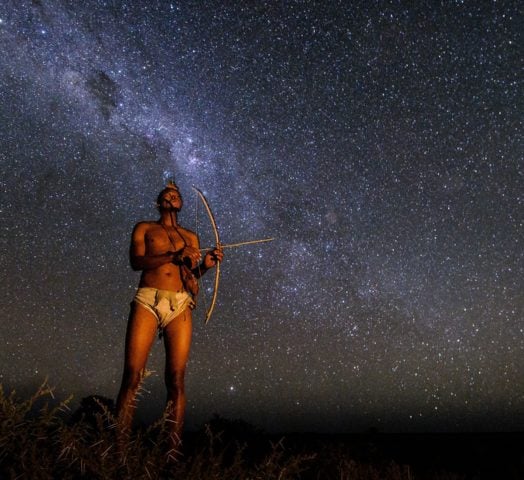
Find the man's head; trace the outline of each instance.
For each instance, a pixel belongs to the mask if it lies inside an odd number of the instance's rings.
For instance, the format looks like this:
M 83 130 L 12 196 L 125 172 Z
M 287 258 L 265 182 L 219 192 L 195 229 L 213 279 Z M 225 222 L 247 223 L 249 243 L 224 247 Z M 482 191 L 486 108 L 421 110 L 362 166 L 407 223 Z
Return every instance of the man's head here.
M 160 192 L 157 198 L 157 206 L 159 210 L 165 209 L 170 210 L 180 211 L 182 207 L 183 203 L 181 195 L 177 186 L 173 182 L 169 182 L 167 186 Z

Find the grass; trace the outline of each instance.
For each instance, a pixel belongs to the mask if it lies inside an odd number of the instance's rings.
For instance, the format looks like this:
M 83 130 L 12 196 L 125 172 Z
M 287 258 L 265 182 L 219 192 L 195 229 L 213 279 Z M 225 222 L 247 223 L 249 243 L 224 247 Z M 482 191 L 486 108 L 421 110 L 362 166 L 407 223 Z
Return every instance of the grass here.
M 176 460 L 168 457 L 168 423 L 165 416 L 149 427 L 133 431 L 127 452 L 123 454 L 117 450 L 115 421 L 111 401 L 102 397 L 89 397 L 83 400 L 79 409 L 73 413 L 69 409 L 71 398 L 64 401 L 54 399 L 52 389 L 45 382 L 29 399 L 17 399 L 16 392 L 6 393 L 0 384 L 0 479 L 183 479 L 187 480 L 220 479 L 269 479 L 406 480 L 455 480 L 471 478 L 484 478 L 478 473 L 454 473 L 435 466 L 430 469 L 396 462 L 386 455 L 377 452 L 376 445 L 370 445 L 369 440 L 352 447 L 343 442 L 328 442 L 317 436 L 314 442 L 303 442 L 298 437 L 282 438 L 269 436 L 241 420 L 229 421 L 216 416 L 198 432 L 188 433 L 184 439 L 183 452 Z

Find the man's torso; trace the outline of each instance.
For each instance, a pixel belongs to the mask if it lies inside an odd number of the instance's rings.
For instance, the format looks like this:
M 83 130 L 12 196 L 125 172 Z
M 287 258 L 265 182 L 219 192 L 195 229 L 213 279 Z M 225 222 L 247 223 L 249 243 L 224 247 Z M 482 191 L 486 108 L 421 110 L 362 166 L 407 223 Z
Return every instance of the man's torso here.
M 158 255 L 183 249 L 186 246 L 198 246 L 197 238 L 194 233 L 181 227 L 164 226 L 156 222 L 148 222 L 144 237 L 145 247 L 145 255 Z M 172 263 L 166 263 L 155 269 L 143 270 L 139 287 L 147 287 L 173 291 L 181 291 L 184 287 L 181 277 L 180 266 Z

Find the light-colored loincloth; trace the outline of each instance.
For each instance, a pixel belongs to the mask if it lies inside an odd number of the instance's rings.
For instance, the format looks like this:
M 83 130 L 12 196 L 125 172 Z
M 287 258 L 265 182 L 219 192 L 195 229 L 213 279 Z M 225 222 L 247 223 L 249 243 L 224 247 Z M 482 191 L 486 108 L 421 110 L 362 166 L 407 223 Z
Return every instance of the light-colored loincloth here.
M 176 317 L 182 313 L 187 308 L 193 309 L 195 304 L 190 294 L 184 290 L 176 292 L 147 287 L 143 287 L 138 289 L 134 298 L 134 302 L 136 302 L 155 315 L 160 332 Z

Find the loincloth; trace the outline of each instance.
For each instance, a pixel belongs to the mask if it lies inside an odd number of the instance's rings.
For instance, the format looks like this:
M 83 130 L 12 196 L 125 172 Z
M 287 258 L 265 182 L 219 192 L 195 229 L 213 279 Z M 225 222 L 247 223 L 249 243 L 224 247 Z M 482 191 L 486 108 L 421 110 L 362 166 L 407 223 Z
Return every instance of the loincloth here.
M 172 320 L 183 312 L 187 308 L 193 309 L 195 305 L 191 295 L 187 292 L 183 290 L 177 292 L 146 287 L 138 288 L 133 301 L 139 304 L 152 313 L 156 317 L 160 333 Z

